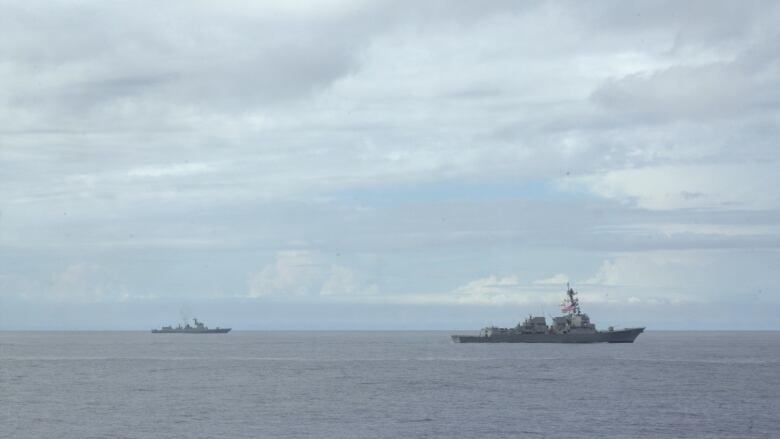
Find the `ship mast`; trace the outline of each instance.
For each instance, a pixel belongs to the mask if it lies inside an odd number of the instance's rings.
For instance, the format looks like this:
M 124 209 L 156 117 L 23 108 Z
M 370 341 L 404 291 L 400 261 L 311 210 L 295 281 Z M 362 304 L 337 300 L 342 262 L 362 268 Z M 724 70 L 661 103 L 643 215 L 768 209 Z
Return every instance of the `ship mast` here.
M 574 297 L 577 293 L 570 286 L 567 282 L 567 293 L 570 306 L 572 314 L 580 315 L 581 313 L 578 299 Z

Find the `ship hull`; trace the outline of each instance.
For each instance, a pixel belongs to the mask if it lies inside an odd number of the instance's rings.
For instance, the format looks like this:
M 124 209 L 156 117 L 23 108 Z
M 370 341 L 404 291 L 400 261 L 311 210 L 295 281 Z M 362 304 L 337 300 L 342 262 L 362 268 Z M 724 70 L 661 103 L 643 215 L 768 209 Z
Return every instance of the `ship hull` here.
M 533 334 L 511 333 L 495 334 L 488 336 L 452 335 L 452 340 L 457 343 L 633 343 L 636 338 L 643 332 L 645 328 L 630 328 L 626 329 L 609 331 L 600 331 L 589 333 L 543 334 Z
M 171 333 L 194 334 L 221 334 L 230 332 L 232 328 L 220 328 L 218 329 L 211 329 L 198 331 L 194 330 L 185 330 L 173 329 L 169 330 L 159 329 L 152 329 L 151 333 Z

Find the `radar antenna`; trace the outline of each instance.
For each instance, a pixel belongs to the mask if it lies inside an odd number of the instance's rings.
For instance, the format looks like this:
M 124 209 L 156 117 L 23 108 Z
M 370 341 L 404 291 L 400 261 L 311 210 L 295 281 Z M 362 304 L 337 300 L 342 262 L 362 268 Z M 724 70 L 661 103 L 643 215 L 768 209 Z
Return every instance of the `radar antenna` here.
M 578 315 L 582 314 L 581 313 L 578 300 L 575 296 L 578 294 L 570 286 L 570 285 L 567 281 L 567 300 L 564 300 L 562 307 L 562 312 L 566 312 Z

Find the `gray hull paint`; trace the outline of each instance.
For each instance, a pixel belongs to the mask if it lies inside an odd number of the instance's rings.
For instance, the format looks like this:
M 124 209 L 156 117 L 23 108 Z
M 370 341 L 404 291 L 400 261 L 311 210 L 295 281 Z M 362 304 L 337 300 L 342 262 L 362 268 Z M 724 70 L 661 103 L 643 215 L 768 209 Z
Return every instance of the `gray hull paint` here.
M 452 335 L 452 340 L 457 343 L 633 343 L 636 338 L 643 332 L 645 328 L 630 328 L 626 329 L 609 331 L 601 331 L 590 333 L 543 334 L 503 333 L 486 336 Z
M 196 330 L 173 329 L 171 330 L 158 329 L 154 329 L 150 332 L 155 333 L 172 333 L 195 334 L 208 334 L 227 333 L 233 328 L 220 328 L 218 329 Z

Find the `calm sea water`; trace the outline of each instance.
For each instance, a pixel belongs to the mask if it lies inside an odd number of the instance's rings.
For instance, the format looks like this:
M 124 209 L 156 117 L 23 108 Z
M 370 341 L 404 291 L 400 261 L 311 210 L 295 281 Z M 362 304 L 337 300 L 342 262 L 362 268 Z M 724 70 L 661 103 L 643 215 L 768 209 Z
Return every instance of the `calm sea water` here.
M 424 437 L 437 438 L 572 437 L 780 438 L 780 332 L 647 332 L 630 345 L 453 344 L 445 332 L 236 332 L 226 335 L 157 335 L 138 332 L 0 332 L 0 438 L 373 438 Z

